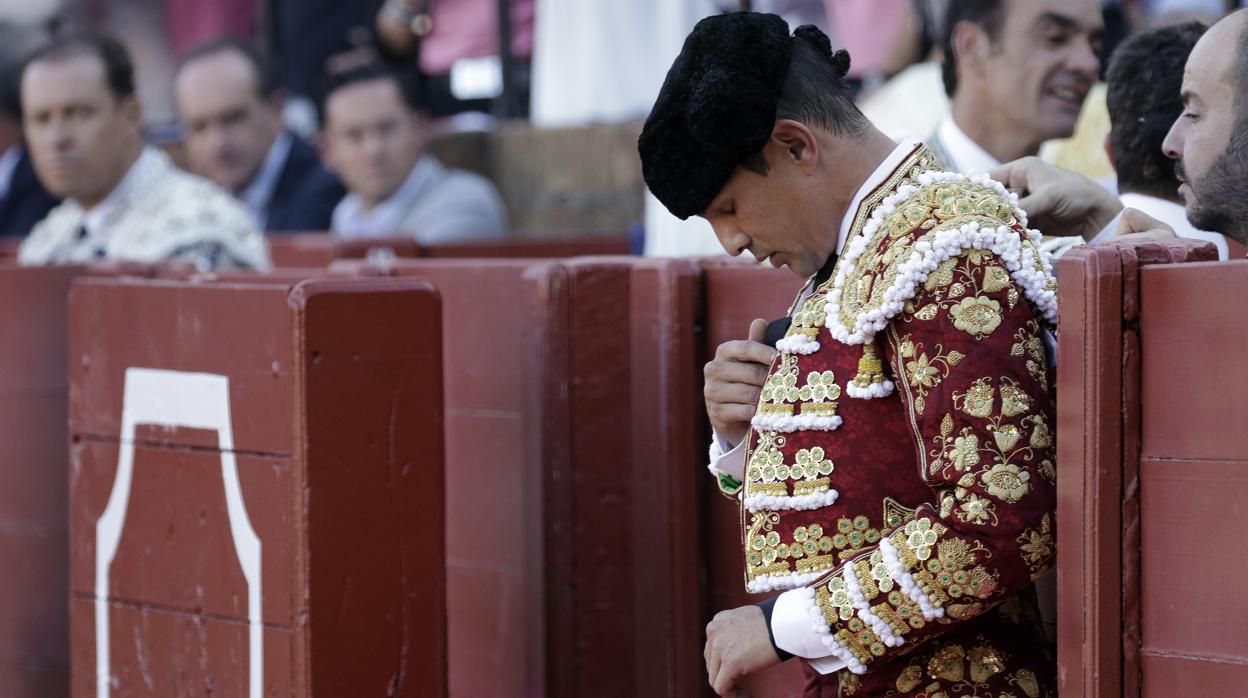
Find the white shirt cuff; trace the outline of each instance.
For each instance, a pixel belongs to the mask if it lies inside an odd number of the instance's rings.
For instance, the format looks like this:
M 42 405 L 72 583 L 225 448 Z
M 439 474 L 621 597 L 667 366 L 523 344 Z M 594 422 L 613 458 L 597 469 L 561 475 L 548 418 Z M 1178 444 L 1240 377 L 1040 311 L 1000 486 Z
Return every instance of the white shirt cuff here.
M 745 439 L 734 446 L 714 432 L 710 448 L 708 468 L 713 475 L 726 474 L 740 482 L 744 480 L 745 458 Z
M 812 621 L 808 610 L 809 596 L 794 590 L 782 594 L 778 596 L 772 610 L 771 627 L 774 640 L 777 647 L 795 656 L 805 658 L 820 674 L 828 674 L 846 668 L 845 662 L 831 655 L 819 634 L 815 632 L 811 625 Z

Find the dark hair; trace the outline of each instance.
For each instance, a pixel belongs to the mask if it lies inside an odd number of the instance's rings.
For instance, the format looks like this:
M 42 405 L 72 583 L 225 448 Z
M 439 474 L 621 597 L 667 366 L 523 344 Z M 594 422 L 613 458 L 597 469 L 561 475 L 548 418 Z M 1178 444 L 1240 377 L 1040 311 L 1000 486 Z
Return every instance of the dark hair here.
M 1111 122 L 1110 135 L 1120 191 L 1166 195 L 1172 199 L 1176 183 L 1174 162 L 1162 152 L 1162 144 L 1173 123 L 1183 111 L 1181 89 L 1184 67 L 1189 54 L 1207 27 L 1197 21 L 1152 29 L 1129 38 L 1117 48 L 1107 71 L 1107 104 Z
M 133 64 L 125 47 L 115 38 L 102 34 L 74 33 L 54 38 L 47 44 L 35 51 L 26 64 L 27 68 L 34 63 L 41 62 L 59 61 L 83 55 L 91 55 L 99 59 L 104 67 L 106 84 L 110 92 L 118 99 L 129 97 L 135 93 Z
M 965 21 L 979 25 L 992 41 L 996 41 L 1001 30 L 1005 14 L 1002 0 L 950 0 L 943 25 L 943 38 L 942 77 L 946 94 L 952 98 L 958 86 L 957 61 L 953 46 L 953 34 L 957 25 Z
M 862 134 L 869 123 L 856 104 L 851 87 L 845 77 L 850 65 L 850 55 L 844 50 L 832 51 L 829 38 L 812 25 L 803 25 L 794 31 L 790 63 L 777 100 L 776 119 L 788 119 L 819 128 L 833 134 L 852 137 Z M 763 155 L 761 151 L 743 159 L 740 165 L 760 174 L 766 174 L 767 168 Z
M 198 59 L 222 53 L 235 52 L 241 55 L 251 66 L 254 71 L 259 96 L 263 98 L 271 97 L 281 86 L 279 75 L 274 63 L 267 52 L 256 42 L 236 37 L 228 36 L 214 39 L 198 44 L 185 53 L 178 62 L 175 74 L 180 72 L 187 65 Z
M 323 122 L 327 116 L 326 107 L 331 96 L 339 90 L 351 85 L 380 80 L 393 82 L 398 90 L 405 105 L 416 111 L 426 111 L 427 107 L 418 91 L 413 79 L 405 73 L 401 73 L 381 62 L 370 62 L 328 75 L 320 107 Z

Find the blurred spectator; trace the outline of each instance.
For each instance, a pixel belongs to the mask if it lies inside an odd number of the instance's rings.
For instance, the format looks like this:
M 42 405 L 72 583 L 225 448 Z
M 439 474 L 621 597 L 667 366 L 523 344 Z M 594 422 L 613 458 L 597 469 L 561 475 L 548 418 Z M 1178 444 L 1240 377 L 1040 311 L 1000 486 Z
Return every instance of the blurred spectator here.
M 409 83 L 388 68 L 374 64 L 351 69 L 334 77 L 326 94 L 323 146 L 326 163 L 340 175 L 349 192 L 333 212 L 333 233 L 346 238 L 364 238 L 398 234 L 410 235 L 423 244 L 470 241 L 500 237 L 507 229 L 502 199 L 489 181 L 473 173 L 445 169 L 435 157 L 425 152 L 428 135 L 427 116 L 420 111 Z
M 190 169 L 234 193 L 251 212 L 259 228 L 271 231 L 328 231 L 334 207 L 346 192 L 336 177 L 322 166 L 315 148 L 283 128 L 282 113 L 284 97 L 269 59 L 256 44 L 236 38 L 217 39 L 192 49 L 178 66 L 175 89 L 179 114 L 185 130 L 185 147 Z
M 1108 69 L 1108 104 L 1112 125 L 1109 147 L 1116 168 L 1120 199 L 1125 207 L 1135 208 L 1168 225 L 1180 236 L 1208 240 L 1217 245 L 1220 259 L 1228 259 L 1228 243 L 1222 235 L 1198 230 L 1188 222 L 1182 198 L 1177 194 L 1180 183 L 1175 172 L 1175 161 L 1163 154 L 1162 145 L 1170 128 L 1183 111 L 1183 101 L 1180 94 L 1184 66 L 1192 49 L 1207 28 L 1201 23 L 1185 23 L 1146 31 L 1129 39 L 1119 47 Z
M 1036 154 L 1044 140 L 1071 136 L 1085 98 L 1099 74 L 1103 20 L 1097 0 L 1057 0 L 1041 3 L 1013 0 L 961 0 L 949 3 L 949 13 L 944 23 L 943 78 L 952 109 L 929 139 L 929 146 L 952 170 L 967 173 L 987 170 L 1005 161 Z
M 293 131 L 309 139 L 317 132 L 318 117 L 316 105 L 323 103 L 325 79 L 331 64 L 338 65 L 338 70 L 376 60 L 377 55 L 372 23 L 383 0 L 273 0 L 270 4 L 272 21 L 268 24 L 273 54 L 277 61 L 277 71 L 288 96 L 284 118 Z
M 502 72 L 499 49 L 498 2 L 494 0 L 387 0 L 377 14 L 376 25 L 379 40 L 389 53 L 407 58 L 417 66 L 432 115 L 436 117 L 468 110 L 491 111 L 491 101 L 502 96 Z M 513 88 L 517 89 L 516 110 L 507 116 L 528 114 L 529 68 L 533 47 L 535 0 L 511 0 L 510 5 L 510 55 L 515 71 Z
M 44 37 L 41 31 L 3 22 L 0 26 L 0 235 L 24 235 L 58 203 L 57 199 L 48 193 L 37 179 L 27 150 L 22 140 L 20 88 L 22 66 L 27 56 Z
M 202 270 L 268 267 L 267 248 L 244 208 L 212 183 L 175 169 L 164 154 L 143 144 L 141 133 L 141 105 L 135 93 L 132 62 L 123 46 L 111 37 L 92 35 L 60 37 L 36 52 L 27 64 L 21 82 L 25 135 L 40 179 L 51 192 L 67 198 L 33 229 L 18 253 L 22 264 L 82 263 L 97 260 L 152 262 L 172 259 L 189 261 Z

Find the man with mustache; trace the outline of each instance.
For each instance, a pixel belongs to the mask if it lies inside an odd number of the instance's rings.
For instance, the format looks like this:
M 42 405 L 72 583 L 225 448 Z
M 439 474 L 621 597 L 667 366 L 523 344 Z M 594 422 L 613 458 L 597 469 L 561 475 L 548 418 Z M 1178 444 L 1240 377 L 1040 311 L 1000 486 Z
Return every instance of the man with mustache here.
M 54 40 L 34 54 L 23 71 L 21 86 L 25 135 L 38 176 L 51 193 L 66 199 L 35 226 L 18 251 L 20 264 L 78 264 L 103 260 L 140 262 L 187 261 L 202 270 L 242 268 L 259 270 L 270 266 L 266 244 L 245 209 L 214 184 L 176 169 L 166 155 L 144 144 L 141 133 L 142 111 L 135 91 L 132 62 L 123 46 L 114 39 L 100 35 L 68 35 Z
M 1248 180 L 1248 30 L 1248 14 L 1241 9 L 1220 20 L 1197 41 L 1185 65 L 1180 93 L 1183 108 L 1161 144 L 1162 153 L 1175 161 L 1175 174 L 1179 183 L 1177 193 L 1185 203 L 1187 219 L 1196 229 L 1220 233 L 1239 244 L 1248 244 L 1248 197 L 1244 193 L 1244 182 Z M 1020 203 L 1035 223 L 1096 242 L 1118 235 L 1134 234 L 1146 237 L 1173 237 L 1175 230 L 1139 210 L 1124 207 L 1120 201 L 1087 179 L 1029 157 L 998 167 L 991 175 L 1011 186 L 1025 191 Z
M 954 171 L 965 173 L 984 172 L 1002 163 L 1037 153 L 1043 141 L 1071 136 L 1085 98 L 1099 72 L 1103 23 L 1100 8 L 1096 0 L 1056 0 L 1042 3 L 1029 0 L 960 0 L 949 3 L 944 26 L 944 49 L 942 75 L 951 103 L 949 112 L 928 141 L 929 148 Z
M 1043 348 L 1043 329 L 1056 318 L 1055 280 L 1037 246 L 1039 239 L 1001 184 L 946 171 L 928 149 L 914 142 L 894 143 L 860 114 L 845 79 L 850 58 L 814 26 L 789 27 L 776 15 L 733 13 L 699 21 L 670 70 L 638 142 L 645 180 L 655 197 L 678 217 L 702 216 L 730 255 L 748 251 L 809 279 L 771 347 L 763 320 L 755 320 L 745 340 L 725 342 L 705 369 L 705 401 L 714 432 L 710 469 L 720 489 L 740 504 L 746 591 L 772 596 L 759 604 L 723 611 L 708 625 L 705 658 L 709 682 L 719 695 L 731 695 L 742 677 L 792 656 L 802 658 L 808 696 L 1024 695 L 1033 698 L 1053 693 L 1053 678 L 1031 584 L 1053 564 L 1054 461 L 1052 379 Z

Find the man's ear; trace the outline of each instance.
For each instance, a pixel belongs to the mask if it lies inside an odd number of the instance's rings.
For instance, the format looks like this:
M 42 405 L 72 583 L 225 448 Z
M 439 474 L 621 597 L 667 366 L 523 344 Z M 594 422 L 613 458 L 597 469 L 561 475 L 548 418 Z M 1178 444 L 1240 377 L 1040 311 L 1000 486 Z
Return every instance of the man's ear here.
M 974 22 L 962 21 L 954 26 L 951 37 L 951 47 L 959 70 L 977 73 L 982 72 L 989 47 L 989 38 L 983 28 Z
M 1116 170 L 1117 168 L 1115 156 L 1112 142 L 1111 133 L 1106 133 L 1103 145 L 1104 149 L 1112 167 Z
M 120 104 L 120 108 L 126 123 L 141 135 L 143 122 L 142 119 L 142 106 L 137 94 L 132 94 L 123 98 Z
M 781 119 L 776 121 L 767 149 L 772 151 L 769 160 L 778 159 L 796 164 L 803 174 L 809 175 L 815 171 L 819 155 L 819 145 L 814 133 L 805 125 L 798 121 L 787 119 Z

